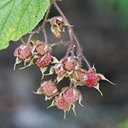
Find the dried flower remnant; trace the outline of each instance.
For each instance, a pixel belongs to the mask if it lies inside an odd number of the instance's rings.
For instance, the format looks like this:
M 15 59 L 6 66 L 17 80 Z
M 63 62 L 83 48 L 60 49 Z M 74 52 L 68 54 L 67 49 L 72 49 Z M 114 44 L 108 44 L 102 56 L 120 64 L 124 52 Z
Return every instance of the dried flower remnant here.
M 56 16 L 52 18 L 47 21 L 50 21 L 51 27 L 51 31 L 54 35 L 55 37 L 60 39 L 62 35 L 62 32 L 64 32 L 65 23 L 63 18 L 60 16 Z

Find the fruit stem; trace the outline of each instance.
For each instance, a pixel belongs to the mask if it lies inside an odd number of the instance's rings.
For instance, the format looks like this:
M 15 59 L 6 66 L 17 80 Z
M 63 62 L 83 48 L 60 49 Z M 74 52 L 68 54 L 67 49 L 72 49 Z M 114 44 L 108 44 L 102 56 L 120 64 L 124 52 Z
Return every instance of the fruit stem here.
M 63 18 L 67 25 L 70 39 L 70 44 L 66 54 L 67 57 L 70 53 L 72 53 L 73 50 L 74 52 L 74 47 L 75 45 L 73 41 L 74 40 L 75 40 L 77 48 L 77 56 L 79 61 L 79 65 L 81 65 L 82 58 L 84 60 L 89 70 L 91 67 L 88 61 L 83 54 L 83 52 L 77 37 L 71 25 L 70 24 L 70 23 L 60 8 L 57 4 L 55 0 L 53 0 L 53 4 L 54 6 L 58 11 Z

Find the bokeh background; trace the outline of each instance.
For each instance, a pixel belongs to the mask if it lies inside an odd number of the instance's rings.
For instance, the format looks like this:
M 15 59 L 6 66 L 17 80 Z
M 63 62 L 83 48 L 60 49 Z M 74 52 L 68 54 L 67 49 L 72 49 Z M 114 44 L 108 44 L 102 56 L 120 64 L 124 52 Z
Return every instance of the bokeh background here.
M 104 94 L 103 98 L 95 89 L 85 88 L 79 88 L 83 95 L 83 104 L 86 106 L 82 108 L 78 104 L 76 107 L 77 117 L 74 116 L 73 112 L 69 112 L 65 121 L 63 118 L 63 112 L 54 107 L 48 110 L 45 108 L 50 105 L 50 102 L 45 102 L 43 96 L 36 95 L 31 92 L 35 91 L 40 85 L 41 74 L 38 68 L 34 66 L 24 70 L 18 71 L 20 70 L 13 71 L 13 65 L 15 61 L 13 54 L 14 49 L 19 46 L 20 42 L 11 42 L 9 47 L 7 49 L 0 52 L 0 128 L 128 128 L 128 0 L 65 0 L 59 3 L 59 4 L 66 16 L 74 27 L 76 33 L 83 48 L 85 56 L 89 61 L 91 65 L 95 64 L 96 69 L 97 67 L 97 72 L 103 73 L 107 78 L 117 85 L 112 85 L 104 81 L 100 82 L 100 88 Z M 55 55 L 59 58 L 63 58 L 66 48 L 58 46 L 53 51 L 53 55 Z M 50 17 L 57 15 L 57 11 L 53 8 L 52 8 L 50 13 Z M 52 42 L 54 39 L 49 30 L 48 32 L 49 42 Z M 62 86 L 68 85 L 68 81 L 63 81 Z M 41 34 L 34 38 L 43 39 Z M 27 38 L 26 36 L 23 38 Z

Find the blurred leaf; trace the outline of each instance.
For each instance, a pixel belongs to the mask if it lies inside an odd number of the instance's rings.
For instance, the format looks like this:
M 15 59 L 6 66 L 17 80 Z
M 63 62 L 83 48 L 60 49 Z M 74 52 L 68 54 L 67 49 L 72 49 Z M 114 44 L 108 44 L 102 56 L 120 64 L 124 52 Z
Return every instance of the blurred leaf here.
M 21 37 L 32 30 L 39 22 L 43 17 L 48 8 L 50 0 L 0 0 L 0 50 L 5 48 L 9 45 L 9 41 L 13 40 L 14 41 L 18 40 Z
M 123 27 L 128 27 L 128 0 L 105 0 L 105 1 L 109 7 L 113 8 L 120 18 L 122 28 Z
M 117 128 L 128 128 L 128 120 L 127 120 L 123 122 L 118 125 Z
M 119 15 L 121 19 L 121 25 L 125 27 L 127 26 L 128 28 L 128 0 L 118 0 L 118 4 L 117 7 L 118 5 L 117 10 L 118 8 L 117 12 Z
M 111 6 L 115 6 L 115 5 L 117 1 L 118 0 L 108 0 L 105 2 L 109 5 L 107 6 L 113 7 Z

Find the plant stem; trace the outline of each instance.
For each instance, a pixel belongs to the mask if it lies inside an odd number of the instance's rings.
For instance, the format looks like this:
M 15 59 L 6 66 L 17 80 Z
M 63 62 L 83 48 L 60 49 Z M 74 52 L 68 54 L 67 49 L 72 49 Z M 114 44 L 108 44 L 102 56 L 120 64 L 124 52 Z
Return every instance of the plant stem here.
M 26 44 L 22 37 L 21 36 L 20 41 L 23 43 L 21 44 Z
M 46 32 L 45 28 L 43 29 L 44 39 L 45 43 L 48 44 L 48 41 Z
M 75 45 L 73 41 L 74 40 L 75 40 L 77 48 L 77 55 L 80 65 L 81 65 L 82 58 L 84 60 L 89 70 L 91 67 L 87 59 L 84 57 L 83 52 L 77 37 L 71 25 L 70 24 L 70 23 L 62 11 L 57 4 L 55 0 L 53 0 L 53 4 L 54 6 L 58 11 L 63 18 L 66 23 L 67 27 L 68 27 L 68 31 L 70 40 L 70 44 L 68 49 L 67 52 L 66 56 L 68 56 L 73 50 L 74 52 L 74 47 Z
M 68 27 L 68 31 L 70 40 L 70 45 L 69 46 L 65 57 L 67 57 L 71 52 L 72 54 L 72 52 L 74 48 L 73 49 L 74 45 L 73 38 L 71 26 L 69 22 L 62 11 L 59 7 L 55 1 L 53 3 L 54 6 L 58 11 L 63 18 L 65 23 L 66 23 L 67 27 Z

